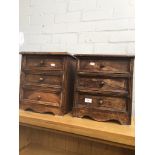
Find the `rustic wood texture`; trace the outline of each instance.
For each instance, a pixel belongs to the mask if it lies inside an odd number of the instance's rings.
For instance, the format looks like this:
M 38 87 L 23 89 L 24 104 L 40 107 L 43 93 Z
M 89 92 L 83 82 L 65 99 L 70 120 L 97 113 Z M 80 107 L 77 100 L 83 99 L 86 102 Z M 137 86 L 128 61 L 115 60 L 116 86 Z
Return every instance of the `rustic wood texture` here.
M 74 72 L 76 63 L 76 59 L 72 56 L 70 54 L 64 53 L 57 53 L 51 52 L 53 53 L 47 52 L 43 53 L 35 52 L 37 53 L 31 52 L 21 52 L 22 56 L 21 78 L 20 79 L 20 108 L 26 110 L 32 110 L 36 112 L 45 113 L 49 112 L 58 115 L 63 115 L 69 111 L 71 110 L 73 101 L 73 91 L 72 91 L 74 87 Z
M 134 147 L 135 143 L 134 144 L 135 140 L 134 132 L 135 128 L 134 126 L 134 122 L 133 120 L 131 125 L 126 125 L 122 126 L 116 123 L 112 122 L 99 122 L 92 120 L 83 118 L 83 119 L 72 117 L 71 114 L 64 115 L 63 117 L 61 116 L 55 116 L 47 114 L 42 114 L 26 111 L 20 110 L 19 115 L 20 113 L 20 123 L 22 124 L 44 128 L 44 129 L 55 130 L 73 134 L 78 135 L 84 137 L 88 137 L 97 140 L 105 141 L 126 146 L 127 147 Z
M 121 124 L 131 124 L 132 99 L 132 92 L 133 70 L 134 56 L 126 55 L 128 56 L 122 55 L 123 56 L 115 55 L 88 55 L 84 54 L 84 55 L 81 54 L 76 56 L 78 60 L 77 63 L 75 86 L 74 93 L 74 97 L 73 116 L 78 117 L 83 117 L 88 116 L 95 120 L 100 121 L 109 121 L 113 120 L 117 121 Z
M 97 77 L 85 77 L 79 76 L 78 80 L 78 84 L 80 88 L 81 86 L 81 89 L 87 88 L 92 89 L 109 90 L 107 91 L 120 90 L 127 90 L 127 79 L 121 78 L 123 79 L 119 78 L 113 78 Z
M 126 148 L 120 145 L 121 146 L 116 146 L 110 143 L 98 142 L 94 141 L 91 139 L 86 139 L 83 137 L 81 137 L 73 135 L 69 135 L 63 132 L 60 133 L 56 131 L 49 131 L 42 129 L 30 127 L 22 126 L 20 126 L 20 140 L 29 139 L 30 143 L 24 147 L 23 146 L 20 150 L 20 155 L 102 155 L 134 155 L 134 149 Z

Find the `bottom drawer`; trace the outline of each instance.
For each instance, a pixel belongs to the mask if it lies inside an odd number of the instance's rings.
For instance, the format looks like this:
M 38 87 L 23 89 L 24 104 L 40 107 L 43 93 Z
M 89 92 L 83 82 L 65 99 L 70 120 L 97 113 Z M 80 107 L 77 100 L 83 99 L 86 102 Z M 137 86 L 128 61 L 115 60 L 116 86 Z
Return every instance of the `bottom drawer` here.
M 107 110 L 118 111 L 126 112 L 127 110 L 127 98 L 121 97 L 109 96 L 97 95 L 78 93 L 76 97 L 76 101 L 75 102 L 77 107 L 85 107 L 103 110 Z
M 28 89 L 23 89 L 22 96 L 22 100 L 23 100 L 36 103 L 37 104 L 43 104 L 49 106 L 51 106 L 60 107 L 60 106 L 62 102 L 61 99 L 62 101 L 62 93 L 60 91 L 48 90 L 38 89 L 34 90 Z

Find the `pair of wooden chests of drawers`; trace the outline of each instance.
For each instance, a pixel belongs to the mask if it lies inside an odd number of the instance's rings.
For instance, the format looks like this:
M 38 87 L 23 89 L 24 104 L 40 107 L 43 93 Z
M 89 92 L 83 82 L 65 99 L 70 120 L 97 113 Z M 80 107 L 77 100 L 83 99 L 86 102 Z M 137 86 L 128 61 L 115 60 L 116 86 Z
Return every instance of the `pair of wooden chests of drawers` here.
M 71 111 L 74 117 L 82 117 L 87 116 L 95 120 L 100 121 L 104 121 L 113 120 L 117 121 L 121 124 L 131 124 L 132 98 L 133 69 L 134 61 L 134 56 L 128 55 L 91 55 L 85 54 L 71 55 L 65 52 L 21 52 L 22 56 L 21 72 L 20 85 L 20 108 L 26 110 L 32 110 L 36 112 L 47 113 L 52 113 L 58 115 L 63 115 Z

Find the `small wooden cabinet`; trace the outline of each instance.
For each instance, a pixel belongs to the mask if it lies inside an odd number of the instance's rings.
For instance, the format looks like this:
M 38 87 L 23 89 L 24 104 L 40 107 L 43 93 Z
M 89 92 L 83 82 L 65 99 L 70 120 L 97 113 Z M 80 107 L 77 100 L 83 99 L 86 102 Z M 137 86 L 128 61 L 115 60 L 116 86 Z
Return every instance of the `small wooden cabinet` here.
M 132 99 L 132 90 L 133 72 L 134 56 L 118 55 L 91 55 L 81 54 L 76 56 L 78 60 L 77 64 L 76 77 L 75 91 L 74 95 L 74 99 L 73 116 L 80 117 L 88 116 L 98 121 L 114 120 L 118 121 L 122 124 L 131 124 Z
M 63 115 L 69 111 L 71 110 L 73 101 L 74 74 L 76 62 L 75 60 L 76 60 L 73 56 L 67 53 L 63 52 L 47 52 L 21 52 L 22 56 L 21 78 L 20 81 L 20 108 L 25 110 L 29 109 L 34 111 L 43 113 L 50 112 L 59 115 Z

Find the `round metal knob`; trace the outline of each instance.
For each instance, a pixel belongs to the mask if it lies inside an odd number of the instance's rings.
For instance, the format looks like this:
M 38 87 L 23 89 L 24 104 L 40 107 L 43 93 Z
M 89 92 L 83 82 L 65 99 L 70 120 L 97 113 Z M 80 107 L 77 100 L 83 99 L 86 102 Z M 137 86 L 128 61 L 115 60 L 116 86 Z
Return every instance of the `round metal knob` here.
M 44 63 L 44 61 L 42 59 L 40 62 L 40 65 L 43 65 Z
M 103 81 L 99 84 L 101 88 L 102 87 L 105 85 L 105 82 Z
M 102 105 L 103 104 L 103 100 L 99 100 L 99 104 Z
M 39 79 L 39 81 L 43 81 L 44 80 L 41 76 Z
M 37 99 L 40 100 L 41 98 L 41 96 L 37 96 Z

